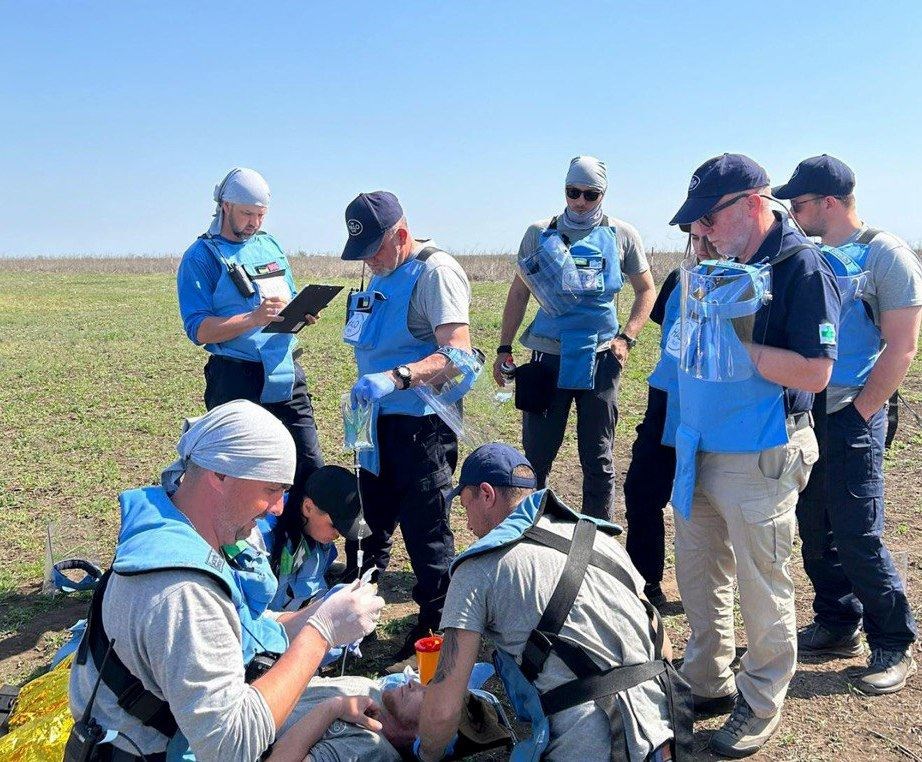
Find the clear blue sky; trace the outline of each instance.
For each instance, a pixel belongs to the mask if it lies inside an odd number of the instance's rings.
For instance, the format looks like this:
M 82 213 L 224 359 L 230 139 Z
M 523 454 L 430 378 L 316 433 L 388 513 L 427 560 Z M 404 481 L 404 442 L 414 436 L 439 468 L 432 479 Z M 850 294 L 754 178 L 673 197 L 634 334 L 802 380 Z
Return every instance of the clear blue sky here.
M 625 3 L 459 2 L 140 3 L 136 2 L 0 2 L 3 21 L 0 136 L 0 254 L 180 254 L 210 222 L 212 187 L 232 165 L 250 166 L 265 174 L 274 194 L 266 226 L 290 250 L 335 251 L 345 242 L 343 207 L 359 192 L 385 187 L 399 194 L 414 234 L 430 235 L 452 251 L 514 250 L 527 223 L 563 208 L 562 180 L 570 157 L 584 152 L 605 159 L 610 171 L 606 210 L 636 225 L 649 246 L 674 246 L 680 237 L 667 227 L 696 165 L 722 151 L 745 152 L 763 163 L 775 183 L 785 181 L 800 159 L 826 151 L 847 161 L 858 175 L 859 209 L 865 219 L 916 243 L 922 239 L 922 70 L 918 45 L 922 35 L 922 3 L 806 2 Z

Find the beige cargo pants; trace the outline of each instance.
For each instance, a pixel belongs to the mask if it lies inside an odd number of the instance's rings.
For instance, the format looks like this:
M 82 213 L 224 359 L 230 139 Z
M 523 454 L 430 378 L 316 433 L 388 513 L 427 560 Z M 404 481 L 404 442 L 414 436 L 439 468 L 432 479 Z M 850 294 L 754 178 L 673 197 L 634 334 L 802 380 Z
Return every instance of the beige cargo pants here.
M 698 453 L 697 480 L 691 516 L 687 521 L 676 514 L 675 558 L 678 586 L 691 631 L 681 672 L 690 683 L 694 694 L 705 697 L 726 696 L 738 689 L 758 717 L 768 718 L 780 710 L 796 666 L 796 630 L 793 582 L 788 568 L 795 531 L 795 509 L 798 492 L 803 489 L 818 455 L 817 442 L 807 416 L 801 417 L 799 429 L 788 419 L 789 444 L 753 453 Z M 736 678 L 729 667 L 735 656 L 733 575 L 738 581 L 740 606 L 748 647 Z

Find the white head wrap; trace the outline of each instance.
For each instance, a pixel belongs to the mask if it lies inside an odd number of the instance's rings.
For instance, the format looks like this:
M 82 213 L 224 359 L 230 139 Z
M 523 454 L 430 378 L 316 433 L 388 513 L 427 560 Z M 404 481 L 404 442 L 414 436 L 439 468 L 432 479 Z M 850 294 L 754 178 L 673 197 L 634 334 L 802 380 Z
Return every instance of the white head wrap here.
M 565 185 L 580 185 L 606 192 L 608 185 L 606 164 L 599 159 L 589 156 L 577 156 L 571 160 L 565 181 Z M 567 206 L 564 211 L 564 217 L 567 224 L 573 229 L 587 229 L 597 226 L 601 221 L 603 216 L 601 200 L 596 206 L 582 213 L 576 213 Z
M 219 184 L 215 186 L 213 198 L 216 203 L 216 208 L 213 219 L 208 231 L 211 236 L 220 234 L 223 221 L 222 202 L 268 207 L 271 194 L 267 182 L 259 173 L 251 169 L 238 167 L 231 170 Z
M 168 495 L 174 494 L 190 460 L 202 468 L 238 478 L 286 484 L 293 483 L 296 458 L 294 441 L 282 423 L 265 409 L 247 400 L 235 400 L 214 408 L 201 417 L 184 420 L 182 435 L 177 445 L 178 459 L 162 472 L 161 483 Z

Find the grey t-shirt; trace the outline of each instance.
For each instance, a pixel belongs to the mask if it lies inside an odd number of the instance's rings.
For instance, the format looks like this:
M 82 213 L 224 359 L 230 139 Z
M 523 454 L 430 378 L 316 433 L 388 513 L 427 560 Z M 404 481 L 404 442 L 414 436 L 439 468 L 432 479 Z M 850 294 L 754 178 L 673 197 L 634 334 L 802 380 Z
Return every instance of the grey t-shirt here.
M 402 757 L 396 750 L 381 734 L 336 719 L 330 726 L 320 741 L 313 746 L 305 759 L 314 762 L 398 762 Z M 280 737 L 321 702 L 330 698 L 344 696 L 368 696 L 381 705 L 381 692 L 376 682 L 368 678 L 355 676 L 346 676 L 334 678 L 313 677 L 279 733 Z
M 204 574 L 180 570 L 165 570 L 127 576 L 112 574 L 103 602 L 102 617 L 107 635 L 115 640 L 115 653 L 148 690 L 167 702 L 198 760 L 257 760 L 275 738 L 275 722 L 261 693 L 244 682 L 240 619 L 229 597 L 216 580 Z M 119 709 L 114 694 L 101 683 L 92 714 L 103 727 L 117 729 L 132 739 L 145 754 L 163 751 L 167 742 L 160 733 Z M 83 713 L 98 674 L 90 657 L 85 666 L 73 665 L 69 693 L 71 712 L 77 717 Z M 134 749 L 121 738 L 114 744 L 129 752 Z
M 441 250 L 429 255 L 426 268 L 417 281 L 411 299 L 407 317 L 408 329 L 413 336 L 422 341 L 432 341 L 435 337 L 435 329 L 439 326 L 451 323 L 469 324 L 469 309 L 471 301 L 470 285 L 463 269 L 453 257 Z M 414 251 L 418 252 L 433 244 L 429 239 L 415 241 Z
M 649 270 L 649 265 L 640 235 L 635 227 L 620 219 L 607 217 L 608 224 L 616 229 L 620 257 L 619 260 L 622 274 L 626 277 L 640 274 Z M 547 218 L 533 223 L 526 231 L 520 244 L 518 255 L 519 260 L 531 254 L 537 249 L 540 236 L 549 226 L 553 218 Z M 551 339 L 533 334 L 529 325 L 520 338 L 520 342 L 526 347 L 533 350 L 553 354 L 560 354 L 559 342 Z M 557 221 L 557 230 L 567 236 L 571 242 L 581 240 L 594 229 L 575 229 L 568 226 L 562 214 Z M 605 351 L 611 342 L 605 341 L 598 344 L 597 351 Z
M 505 550 L 474 557 L 462 563 L 452 575 L 440 625 L 476 632 L 490 639 L 496 647 L 519 660 L 528 637 L 551 598 L 567 557 L 547 547 L 521 543 Z M 628 591 L 608 575 L 591 565 L 572 609 L 560 633 L 563 637 L 586 648 L 599 666 L 606 667 L 643 662 L 654 657 L 646 611 L 634 591 Z M 608 759 L 611 745 L 608 717 L 591 701 L 555 714 L 551 720 L 551 740 L 546 753 L 550 759 L 583 760 Z M 671 737 L 665 696 L 658 684 L 648 682 L 618 694 L 631 760 L 641 760 Z M 598 532 L 594 548 L 627 568 L 639 591 L 645 584 L 619 542 Z M 534 685 L 543 692 L 575 677 L 559 658 L 551 655 Z M 571 538 L 573 525 L 542 517 L 537 525 Z
M 869 273 L 863 297 L 871 309 L 875 324 L 879 326 L 881 312 L 922 305 L 922 264 L 917 256 L 904 241 L 887 232 L 881 232 L 874 236 L 869 246 L 865 267 Z M 853 401 L 862 387 L 838 387 L 830 385 L 827 390 L 827 412 L 832 413 L 845 407 Z M 842 244 L 855 243 L 869 226 L 862 224 L 860 228 Z

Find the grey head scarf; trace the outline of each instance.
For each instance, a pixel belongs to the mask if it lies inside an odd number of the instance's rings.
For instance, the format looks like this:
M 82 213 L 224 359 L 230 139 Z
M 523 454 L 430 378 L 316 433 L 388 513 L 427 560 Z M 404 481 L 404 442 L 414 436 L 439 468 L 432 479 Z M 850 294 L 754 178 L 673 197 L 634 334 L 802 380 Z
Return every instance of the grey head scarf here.
M 161 484 L 169 496 L 175 492 L 190 461 L 202 468 L 233 477 L 291 485 L 294 477 L 296 457 L 294 441 L 282 423 L 265 409 L 247 400 L 235 400 L 214 408 L 201 417 L 188 419 L 183 422 L 182 435 L 177 445 L 178 459 L 162 472 Z
M 255 170 L 237 167 L 231 170 L 219 184 L 215 186 L 213 198 L 216 203 L 216 208 L 212 222 L 208 230 L 208 235 L 220 235 L 223 219 L 222 202 L 268 207 L 271 194 L 266 180 Z
M 608 185 L 606 164 L 599 159 L 589 156 L 578 156 L 572 159 L 566 176 L 565 185 L 580 185 L 606 192 Z M 603 215 L 601 199 L 595 207 L 583 213 L 575 213 L 567 206 L 563 214 L 566 224 L 573 229 L 584 230 L 597 226 L 601 221 Z

